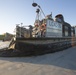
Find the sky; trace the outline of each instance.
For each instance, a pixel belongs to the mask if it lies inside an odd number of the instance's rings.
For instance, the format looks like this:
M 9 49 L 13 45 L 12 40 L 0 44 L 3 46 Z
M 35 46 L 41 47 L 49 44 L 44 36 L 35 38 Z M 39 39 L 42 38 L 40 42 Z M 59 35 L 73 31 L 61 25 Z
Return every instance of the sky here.
M 54 19 L 57 14 L 62 14 L 64 16 L 64 20 L 70 24 L 72 25 L 70 26 L 75 26 L 76 24 L 76 19 L 75 21 L 76 15 L 76 0 L 0 0 L 0 34 L 7 33 L 5 32 L 14 33 L 14 29 L 15 29 L 17 24 L 20 24 L 20 26 L 22 22 L 23 24 L 23 26 L 33 25 L 36 17 L 36 12 L 35 12 L 37 8 L 38 7 L 33 7 L 32 5 L 33 1 L 37 3 L 39 5 L 40 5 L 45 14 L 46 15 L 50 14 L 52 11 L 52 15 Z

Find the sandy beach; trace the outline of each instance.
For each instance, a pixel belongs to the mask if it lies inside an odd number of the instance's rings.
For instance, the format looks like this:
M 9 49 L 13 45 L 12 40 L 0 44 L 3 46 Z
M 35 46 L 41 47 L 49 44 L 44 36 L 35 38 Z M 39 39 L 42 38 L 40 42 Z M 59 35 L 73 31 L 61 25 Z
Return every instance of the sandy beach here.
M 4 42 L 0 41 L 0 49 L 8 48 L 8 47 L 10 43 L 10 41 L 6 41 Z
M 70 48 L 66 50 L 50 54 L 43 55 L 39 56 L 25 57 L 11 57 L 13 58 L 9 57 L 10 58 L 6 57 L 0 57 L 0 75 L 76 75 L 76 47 L 72 47 L 74 48 Z

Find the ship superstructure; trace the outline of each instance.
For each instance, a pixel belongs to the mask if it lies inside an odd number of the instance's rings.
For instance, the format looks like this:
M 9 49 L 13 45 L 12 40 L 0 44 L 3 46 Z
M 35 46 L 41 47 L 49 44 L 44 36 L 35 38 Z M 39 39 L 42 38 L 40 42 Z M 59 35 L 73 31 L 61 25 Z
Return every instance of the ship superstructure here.
M 45 17 L 45 18 L 40 21 L 39 20 L 39 24 L 38 26 L 38 21 L 35 21 L 35 24 L 33 25 L 35 25 L 33 29 L 33 34 L 32 32 L 34 38 L 35 37 L 62 37 L 62 23 L 55 20 L 55 21 L 52 19 L 51 14 Z

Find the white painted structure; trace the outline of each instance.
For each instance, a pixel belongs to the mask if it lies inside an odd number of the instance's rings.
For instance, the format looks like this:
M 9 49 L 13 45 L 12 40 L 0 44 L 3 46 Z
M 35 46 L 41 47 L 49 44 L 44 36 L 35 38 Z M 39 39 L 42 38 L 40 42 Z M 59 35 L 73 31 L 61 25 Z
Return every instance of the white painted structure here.
M 51 20 L 48 19 L 46 23 L 47 24 L 46 27 L 46 37 L 62 37 L 62 24 L 58 22 Z
M 56 21 L 49 19 L 44 19 L 45 22 L 40 25 L 35 26 L 37 25 L 35 25 L 33 29 L 33 37 L 62 37 L 62 24 Z M 43 26 L 41 30 L 41 27 L 44 23 L 46 25 L 45 28 Z
M 65 36 L 66 36 L 70 35 L 68 34 L 68 30 L 69 30 L 67 26 L 65 26 L 65 32 L 64 30 Z

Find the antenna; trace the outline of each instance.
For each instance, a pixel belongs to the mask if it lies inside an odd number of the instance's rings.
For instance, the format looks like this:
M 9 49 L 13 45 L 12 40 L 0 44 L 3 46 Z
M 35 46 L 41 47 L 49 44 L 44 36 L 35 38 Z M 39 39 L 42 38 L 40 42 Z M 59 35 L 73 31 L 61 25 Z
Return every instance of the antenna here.
M 45 18 L 45 15 L 41 7 L 40 8 L 40 4 L 39 6 L 38 4 L 33 2 L 32 5 L 33 7 L 37 7 L 38 5 L 38 7 L 42 12 Z

